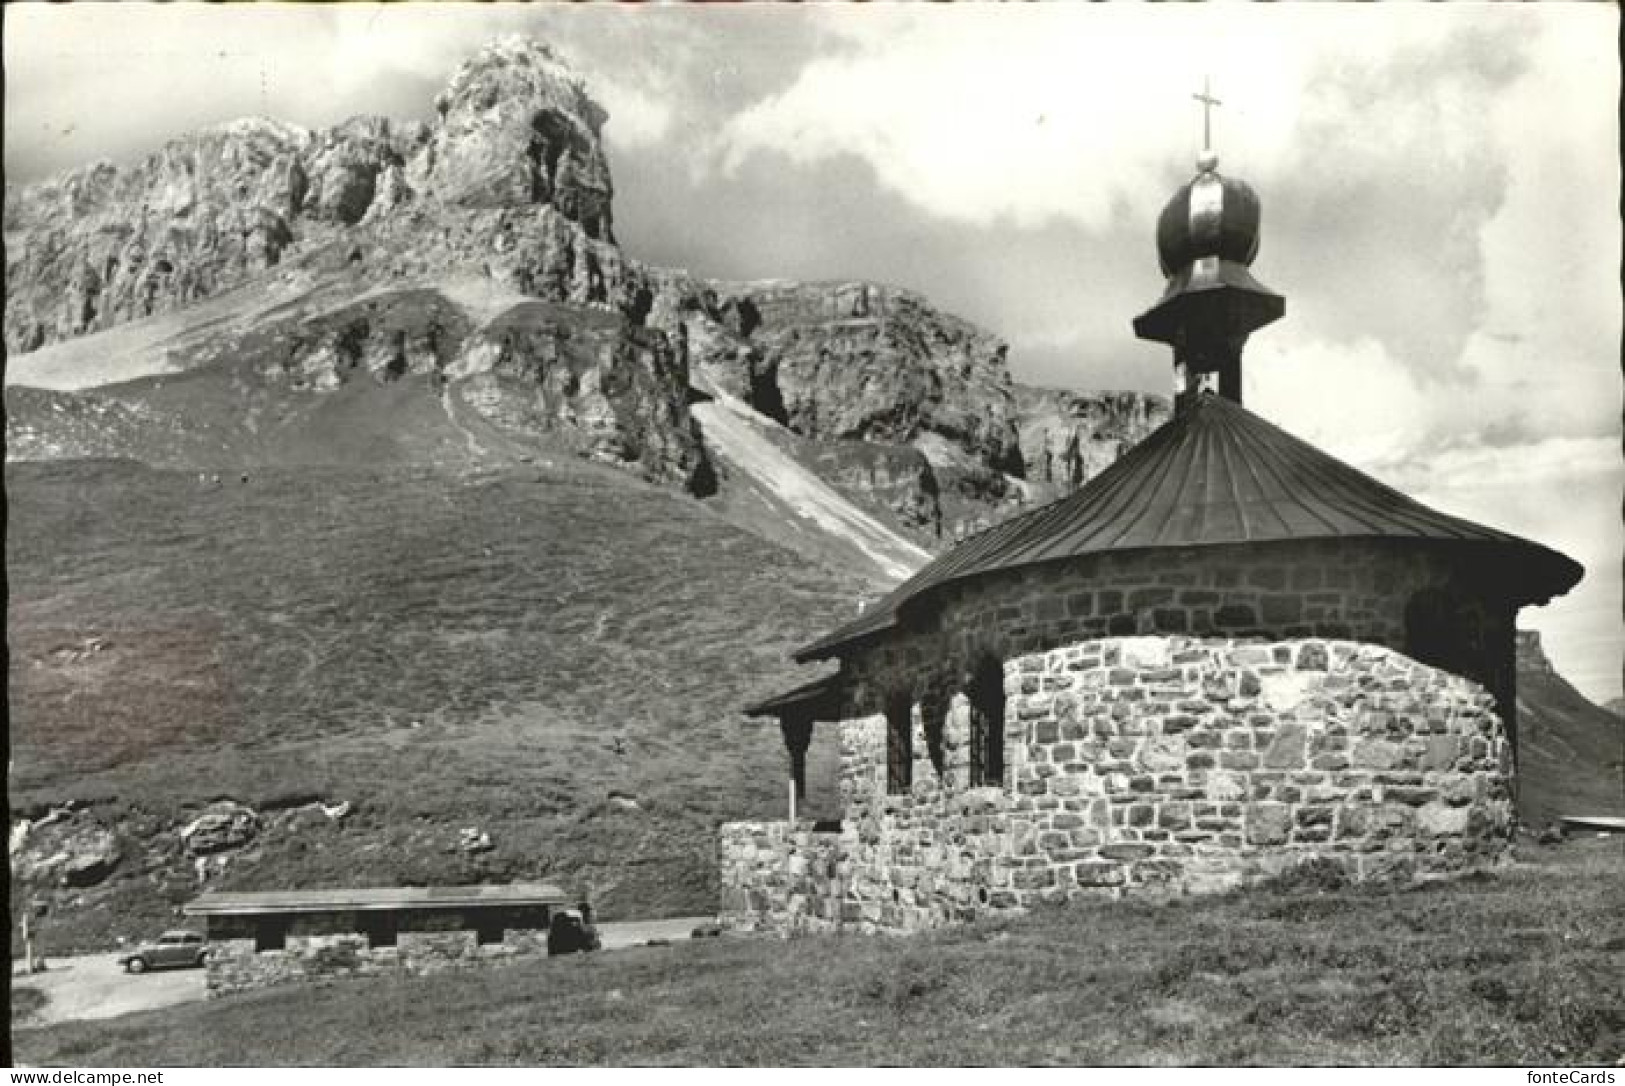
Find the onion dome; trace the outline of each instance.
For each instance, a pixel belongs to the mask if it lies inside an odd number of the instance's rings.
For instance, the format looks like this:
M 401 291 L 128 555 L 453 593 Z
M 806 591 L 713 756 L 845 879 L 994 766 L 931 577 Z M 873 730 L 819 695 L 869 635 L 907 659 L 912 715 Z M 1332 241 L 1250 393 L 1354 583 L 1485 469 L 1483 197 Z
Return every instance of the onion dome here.
M 1209 380 L 1220 395 L 1241 402 L 1241 353 L 1250 334 L 1284 315 L 1285 300 L 1255 279 L 1249 269 L 1259 250 L 1261 218 L 1260 198 L 1246 182 L 1218 174 L 1218 156 L 1206 150 L 1198 159 L 1196 176 L 1176 192 L 1159 216 L 1156 235 L 1159 263 L 1168 283 L 1157 304 L 1134 320 L 1135 335 L 1174 347 L 1176 374 L 1176 409 L 1182 409 Z
M 1217 171 L 1217 155 L 1205 151 L 1198 162 L 1199 174 L 1175 193 L 1158 218 L 1156 238 L 1162 273 L 1167 278 L 1201 258 L 1214 257 L 1249 267 L 1258 253 L 1260 233 L 1261 203 L 1253 189 L 1242 180 L 1221 176 Z

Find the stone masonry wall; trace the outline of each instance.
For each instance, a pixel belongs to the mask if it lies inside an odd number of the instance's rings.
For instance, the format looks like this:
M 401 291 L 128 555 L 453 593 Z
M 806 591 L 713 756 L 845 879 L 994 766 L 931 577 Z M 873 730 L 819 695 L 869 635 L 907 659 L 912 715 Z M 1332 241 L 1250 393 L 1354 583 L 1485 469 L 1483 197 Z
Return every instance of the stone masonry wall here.
M 885 717 L 868 715 L 841 723 L 844 829 L 813 845 L 806 834 L 759 824 L 723 827 L 724 921 L 733 926 L 786 931 L 840 929 L 914 930 L 1084 894 L 1217 891 L 1263 878 L 1312 859 L 1331 861 L 1359 879 L 1454 872 L 1495 862 L 1511 834 L 1510 753 L 1491 696 L 1479 685 L 1378 646 L 1338 640 L 1297 639 L 1266 643 L 1183 637 L 1102 638 L 1012 659 L 1005 664 L 1006 721 L 1004 786 L 968 788 L 969 707 L 962 696 L 913 708 L 913 778 L 907 794 L 887 794 Z
M 250 926 L 211 923 L 206 982 L 207 996 L 213 997 L 292 982 L 398 973 L 424 975 L 451 970 L 504 963 L 525 957 L 546 956 L 547 930 L 505 930 L 501 944 L 479 945 L 474 930 L 398 931 L 395 947 L 371 947 L 368 936 L 354 931 L 355 924 L 305 924 L 306 931 L 290 930 L 282 950 L 257 951 Z
M 724 824 L 721 828 L 721 911 L 736 929 L 783 933 L 838 930 L 844 918 L 845 886 L 851 863 L 843 858 L 850 852 L 850 831 L 816 832 L 810 823 L 744 822 Z
M 1425 542 L 1350 539 L 1219 546 L 1170 551 L 1112 553 L 1021 569 L 944 588 L 925 608 L 906 615 L 906 630 L 858 648 L 842 663 L 854 680 L 854 716 L 882 711 L 886 696 L 901 688 L 918 697 L 949 697 L 962 688 L 965 672 L 984 654 L 1000 660 L 1100 637 L 1159 634 L 1233 638 L 1297 639 L 1314 637 L 1354 640 L 1417 654 L 1407 642 L 1406 607 L 1424 589 L 1445 589 L 1474 608 L 1473 630 L 1461 637 L 1463 652 L 1449 668 L 1488 687 L 1503 705 L 1512 705 L 1514 609 L 1494 585 L 1476 581 L 1461 555 Z

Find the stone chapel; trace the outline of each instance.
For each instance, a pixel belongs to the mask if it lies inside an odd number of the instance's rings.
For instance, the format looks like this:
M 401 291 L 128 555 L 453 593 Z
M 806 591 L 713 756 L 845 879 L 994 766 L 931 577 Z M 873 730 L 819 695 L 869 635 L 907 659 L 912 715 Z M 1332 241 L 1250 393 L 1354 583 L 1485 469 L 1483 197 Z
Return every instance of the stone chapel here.
M 763 930 L 915 930 L 1086 893 L 1199 892 L 1241 885 L 1311 859 L 1333 861 L 1355 879 L 1446 873 L 1494 862 L 1511 836 L 1516 759 L 1514 634 L 1517 612 L 1571 590 L 1583 569 L 1548 547 L 1433 510 L 1276 427 L 1242 406 L 1242 351 L 1251 334 L 1283 316 L 1284 301 L 1251 274 L 1260 241 L 1261 201 L 1207 151 L 1157 219 L 1156 243 L 1166 291 L 1133 325 L 1138 336 L 1173 348 L 1176 415 L 1076 493 L 969 537 L 851 621 L 795 652 L 798 662 L 837 661 L 839 670 L 745 711 L 779 720 L 790 763 L 792 822 L 726 824 L 720 832 L 724 923 Z M 793 818 L 813 728 L 839 730 L 842 818 L 837 829 Z

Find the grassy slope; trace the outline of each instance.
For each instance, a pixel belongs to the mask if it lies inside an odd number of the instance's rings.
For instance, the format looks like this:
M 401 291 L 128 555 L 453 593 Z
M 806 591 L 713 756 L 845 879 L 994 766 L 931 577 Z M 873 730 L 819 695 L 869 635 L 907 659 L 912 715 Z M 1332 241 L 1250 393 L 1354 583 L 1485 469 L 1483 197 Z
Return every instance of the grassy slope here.
M 1625 815 L 1625 721 L 1593 703 L 1556 672 L 1538 668 L 1524 668 L 1519 671 L 1517 693 L 1520 728 L 1520 813 L 1528 823 L 1539 826 L 1568 815 Z
M 340 982 L 15 1034 L 18 1057 L 27 1063 L 125 1066 L 213 1064 L 902 1064 L 1562 1064 L 1612 1062 L 1625 1053 L 1625 866 L 1616 840 L 1572 842 L 1505 873 L 1406 891 L 1316 888 L 1312 879 L 1220 898 L 1080 903 L 998 926 L 970 927 L 912 939 L 820 937 L 791 941 L 727 939 L 539 962 L 476 974 Z
M 318 797 L 355 802 L 359 811 L 345 822 L 273 833 L 227 872 L 228 884 L 270 886 L 448 881 L 551 875 L 594 890 L 610 913 L 657 915 L 714 909 L 714 825 L 722 819 L 776 814 L 782 792 L 782 749 L 774 729 L 744 722 L 737 707 L 797 678 L 786 651 L 844 616 L 861 587 L 725 524 L 695 500 L 636 482 L 620 472 L 562 460 L 554 468 L 263 468 L 216 486 L 194 475 L 107 461 L 8 466 L 13 810 L 24 811 L 77 798 L 96 802 L 95 817 L 131 839 L 119 871 L 55 921 L 55 949 L 95 945 L 169 921 L 168 909 L 197 890 L 172 833 L 194 806 L 221 795 L 273 809 Z M 453 850 L 459 827 L 489 830 L 497 849 L 472 859 Z M 612 789 L 636 797 L 636 811 L 606 802 Z

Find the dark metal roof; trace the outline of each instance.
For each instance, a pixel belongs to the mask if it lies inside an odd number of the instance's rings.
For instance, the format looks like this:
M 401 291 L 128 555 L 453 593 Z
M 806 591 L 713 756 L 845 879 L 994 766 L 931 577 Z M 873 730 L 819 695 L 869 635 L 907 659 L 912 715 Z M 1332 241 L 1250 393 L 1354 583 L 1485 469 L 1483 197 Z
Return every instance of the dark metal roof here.
M 860 617 L 795 652 L 797 660 L 828 658 L 844 645 L 895 626 L 899 607 L 944 583 L 1061 559 L 1117 551 L 1340 538 L 1397 538 L 1496 548 L 1507 563 L 1509 587 L 1526 602 L 1543 602 L 1570 589 L 1584 573 L 1580 564 L 1542 545 L 1435 511 L 1289 434 L 1233 402 L 1216 395 L 1204 395 L 1072 495 L 992 527 L 968 539 L 899 586 Z
M 565 904 L 569 900 L 557 886 L 535 883 L 520 883 L 508 885 L 477 885 L 454 887 L 408 887 L 239 892 L 209 891 L 184 907 L 184 914 L 197 916 L 247 914 L 305 913 L 339 911 L 410 910 L 470 907 L 491 907 Z
M 747 717 L 779 717 L 784 715 L 788 709 L 803 708 L 812 711 L 816 720 L 818 711 L 825 709 L 832 710 L 837 707 L 840 687 L 838 672 L 808 682 L 775 696 L 747 707 L 743 711 Z

